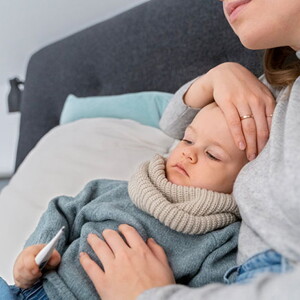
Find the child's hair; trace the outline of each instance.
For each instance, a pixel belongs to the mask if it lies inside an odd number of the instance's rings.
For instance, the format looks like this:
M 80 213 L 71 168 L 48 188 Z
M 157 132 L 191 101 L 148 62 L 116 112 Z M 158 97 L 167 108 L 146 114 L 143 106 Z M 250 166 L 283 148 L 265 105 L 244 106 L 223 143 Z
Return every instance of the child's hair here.
M 297 58 L 295 52 L 292 48 L 285 46 L 287 47 L 281 47 L 269 49 L 266 50 L 264 56 L 264 70 L 266 78 L 270 84 L 276 87 L 281 87 L 291 85 L 297 78 L 300 74 L 300 59 Z

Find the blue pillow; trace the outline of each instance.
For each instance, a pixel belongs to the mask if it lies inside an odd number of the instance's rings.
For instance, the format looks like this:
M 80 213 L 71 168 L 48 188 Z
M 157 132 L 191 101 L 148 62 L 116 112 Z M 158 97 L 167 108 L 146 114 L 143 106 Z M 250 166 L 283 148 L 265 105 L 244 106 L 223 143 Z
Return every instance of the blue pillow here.
M 127 119 L 131 119 L 141 123 L 142 124 L 154 127 L 159 128 L 159 121 L 162 114 L 173 94 L 162 92 L 151 91 L 149 92 L 142 92 L 108 96 L 96 96 L 80 98 L 70 94 L 67 98 L 62 111 L 60 119 L 60 125 L 84 118 L 95 118 L 99 117 Z

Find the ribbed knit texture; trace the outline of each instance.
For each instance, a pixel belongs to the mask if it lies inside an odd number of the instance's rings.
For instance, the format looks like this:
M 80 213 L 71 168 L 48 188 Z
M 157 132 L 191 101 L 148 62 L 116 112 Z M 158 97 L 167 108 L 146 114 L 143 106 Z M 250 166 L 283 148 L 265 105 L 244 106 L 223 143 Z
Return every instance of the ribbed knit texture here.
M 165 173 L 165 159 L 158 154 L 149 162 L 143 163 L 129 181 L 128 190 L 130 197 L 136 206 L 154 217 L 167 226 L 176 231 L 188 234 L 203 234 L 223 227 L 237 221 L 240 216 L 237 206 L 231 194 L 225 194 L 194 187 L 176 185 L 167 180 Z

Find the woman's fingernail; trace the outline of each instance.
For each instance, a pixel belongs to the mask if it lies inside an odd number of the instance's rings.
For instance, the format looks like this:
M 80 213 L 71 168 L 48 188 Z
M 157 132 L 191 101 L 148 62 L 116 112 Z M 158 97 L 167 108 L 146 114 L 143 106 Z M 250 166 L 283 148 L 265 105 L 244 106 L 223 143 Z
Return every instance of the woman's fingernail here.
M 241 150 L 245 150 L 246 146 L 244 142 L 239 142 L 239 149 Z
M 80 257 L 82 257 L 86 255 L 86 253 L 84 252 L 80 252 Z
M 248 158 L 249 160 L 250 161 L 251 161 L 255 159 L 256 157 L 256 155 L 255 154 L 251 154 L 251 156 L 250 154 Z

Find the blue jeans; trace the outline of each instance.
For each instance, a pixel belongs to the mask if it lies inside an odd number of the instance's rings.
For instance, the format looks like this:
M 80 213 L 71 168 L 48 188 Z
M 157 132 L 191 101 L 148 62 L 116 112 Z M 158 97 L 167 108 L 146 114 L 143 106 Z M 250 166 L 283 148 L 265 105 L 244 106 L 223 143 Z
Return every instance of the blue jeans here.
M 44 290 L 42 285 L 42 281 L 38 281 L 34 286 L 28 289 L 24 289 L 16 287 L 17 286 L 8 285 L 0 276 L 0 300 L 49 300 Z
M 224 276 L 224 281 L 229 284 L 232 283 L 247 283 L 256 277 L 260 274 L 268 272 L 275 273 L 284 273 L 292 269 L 292 267 L 289 263 L 286 258 L 285 258 L 274 250 L 268 250 L 258 254 L 254 256 L 249 259 L 242 265 L 233 267 L 226 272 Z M 234 280 L 231 278 L 235 276 Z

